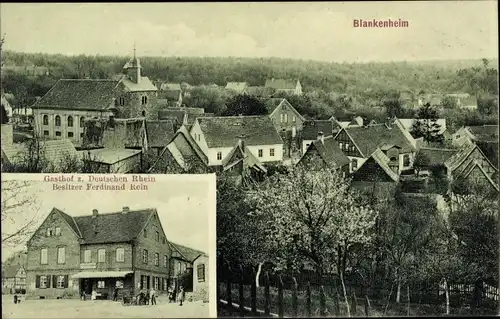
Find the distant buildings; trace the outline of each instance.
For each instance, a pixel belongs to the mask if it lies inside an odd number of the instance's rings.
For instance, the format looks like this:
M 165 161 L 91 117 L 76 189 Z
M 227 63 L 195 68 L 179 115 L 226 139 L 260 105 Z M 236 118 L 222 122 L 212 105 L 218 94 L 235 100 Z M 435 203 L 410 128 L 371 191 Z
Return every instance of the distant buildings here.
M 284 93 L 296 95 L 302 95 L 302 86 L 299 80 L 295 80 L 275 79 L 273 78 L 269 80 L 266 80 L 265 85 L 266 88 L 270 88 L 274 89 L 276 93 Z
M 22 291 L 26 289 L 26 273 L 25 268 L 21 265 L 7 265 L 6 267 L 2 266 L 2 293 L 14 293 Z

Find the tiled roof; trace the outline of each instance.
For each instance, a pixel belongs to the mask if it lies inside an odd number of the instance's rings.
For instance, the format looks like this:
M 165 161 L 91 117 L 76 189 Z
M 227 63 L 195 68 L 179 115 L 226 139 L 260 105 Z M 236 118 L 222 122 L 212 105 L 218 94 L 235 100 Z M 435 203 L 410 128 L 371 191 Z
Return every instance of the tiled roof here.
M 283 144 L 283 140 L 276 130 L 271 120 L 266 114 L 262 116 L 238 116 L 216 117 L 198 117 L 197 120 L 204 135 L 206 141 L 209 148 L 226 147 L 233 147 L 237 143 L 239 139 L 243 139 L 248 146 Z
M 412 131 L 413 124 L 418 120 L 416 119 L 400 119 L 398 118 L 399 121 L 404 128 L 408 131 Z M 445 132 L 446 130 L 446 119 L 442 118 L 440 119 L 436 119 L 436 124 L 440 125 L 440 129 L 439 133 L 441 134 Z
M 399 179 L 399 175 L 390 168 L 389 165 L 390 159 L 385 155 L 381 149 L 377 148 L 371 155 L 370 157 L 374 159 L 389 177 L 394 181 L 398 181 Z
M 10 265 L 6 266 L 2 266 L 2 278 L 14 278 L 17 274 L 19 270 L 22 266 L 20 265 Z
M 311 143 L 317 150 L 319 154 L 326 163 L 332 167 L 339 168 L 345 165 L 348 165 L 350 161 L 348 157 L 343 153 L 339 147 L 337 142 L 332 136 L 324 137 L 323 142 L 316 140 Z
M 181 90 L 163 90 L 158 93 L 158 98 L 160 99 L 164 99 L 168 101 L 177 101 L 180 99 L 181 95 Z
M 267 170 L 264 166 L 252 153 L 247 147 L 242 145 L 241 139 L 223 160 L 222 164 L 225 170 L 233 166 L 241 160 L 243 161 L 243 165 L 244 169 L 251 168 L 256 168 L 263 172 L 267 172 Z M 234 160 L 238 157 L 240 160 Z
M 61 211 L 54 208 L 55 211 L 56 209 L 59 213 L 68 224 L 73 230 L 77 235 L 77 236 L 81 237 L 82 235 L 76 223 L 75 219 L 71 216 Z
M 178 123 L 182 124 L 184 123 L 184 119 L 186 115 L 186 112 L 177 108 L 169 108 L 161 110 L 160 110 L 158 115 L 159 119 L 163 119 L 175 117 L 177 119 Z
M 207 255 L 204 252 L 197 250 L 169 241 L 169 243 L 172 249 L 177 251 L 182 257 L 185 260 L 191 263 L 198 257 L 201 255 Z
M 353 141 L 364 157 L 367 157 L 374 152 L 379 147 L 384 144 L 390 144 L 399 146 L 402 152 L 408 152 L 416 150 L 400 129 L 395 125 L 387 127 L 385 124 L 375 124 L 365 127 L 348 127 L 344 129 L 353 140 Z
M 58 140 L 41 140 L 40 143 L 45 158 L 48 162 L 57 167 L 61 162 L 63 160 L 67 158 L 74 158 L 78 155 L 76 150 L 74 146 L 70 140 L 64 139 Z M 16 143 L 14 144 L 6 145 L 2 145 L 2 150 L 5 155 L 11 164 L 16 164 L 23 160 L 23 152 L 27 152 L 27 144 Z
M 121 81 L 125 86 L 128 91 L 133 92 L 142 92 L 153 91 L 157 91 L 157 87 L 150 81 L 148 77 L 141 77 L 141 80 L 137 83 L 132 82 L 128 77 L 124 76 Z
M 464 160 L 472 153 L 477 146 L 475 143 L 466 143 L 468 144 L 464 144 L 462 148 L 453 155 L 447 159 L 444 163 L 446 167 L 452 171 L 459 167 Z
M 164 147 L 170 142 L 173 137 L 175 133 L 175 125 L 174 121 L 170 120 L 158 120 L 154 121 L 150 120 L 146 120 L 146 125 L 148 137 L 148 146 L 153 147 Z
M 266 80 L 265 85 L 265 87 L 269 87 L 278 90 L 296 90 L 297 80 L 274 79 L 273 79 L 269 80 Z
M 92 161 L 110 165 L 117 163 L 123 160 L 137 155 L 141 153 L 141 150 L 121 148 L 103 148 L 99 149 L 85 150 L 78 152 L 82 158 L 86 157 L 90 154 Z
M 120 242 L 126 242 L 132 240 L 139 235 L 146 223 L 148 221 L 152 214 L 156 213 L 156 209 L 144 209 L 140 210 L 130 211 L 126 213 L 119 212 L 113 213 L 99 213 L 95 218 L 91 215 L 83 216 L 75 216 L 73 217 L 82 236 L 85 244 L 98 244 Z
M 302 136 L 303 140 L 316 140 L 317 138 L 318 132 L 323 132 L 324 136 L 327 137 L 333 134 L 334 122 L 329 120 L 315 120 L 313 121 L 308 121 L 304 122 L 302 132 Z
M 248 86 L 246 89 L 247 94 L 260 97 L 271 97 L 275 91 L 274 89 L 269 87 L 253 86 Z
M 176 90 L 181 91 L 181 87 L 180 83 L 163 83 L 160 85 L 160 89 L 161 91 L 170 90 Z
M 238 93 L 242 93 L 245 89 L 247 87 L 247 83 L 245 82 L 228 82 L 225 88 L 229 90 L 233 90 L 237 92 Z
M 354 117 L 352 121 L 351 120 L 350 125 L 357 126 L 363 126 L 364 121 L 362 117 L 358 116 L 356 117 Z
M 498 143 L 499 131 L 499 126 L 497 125 L 484 125 L 482 126 L 468 126 L 467 128 L 477 140 L 477 141 L 486 142 L 494 142 Z
M 268 109 L 269 114 L 273 114 L 274 112 L 278 111 L 278 108 L 286 108 L 291 109 L 293 113 L 295 113 L 296 116 L 303 121 L 305 121 L 305 118 L 285 99 L 287 98 L 271 98 L 265 101 L 266 108 Z
M 129 119 L 114 119 L 114 126 L 112 127 L 108 126 L 103 133 L 103 141 L 102 143 L 105 148 L 120 148 L 124 147 L 135 148 L 142 147 L 144 140 L 143 132 L 144 124 L 144 118 L 131 118 Z
M 61 79 L 39 100 L 34 104 L 33 108 L 42 108 L 59 109 L 57 108 L 70 109 L 97 110 L 104 110 L 111 106 L 114 100 L 119 82 L 114 80 L 75 79 Z
M 423 147 L 419 149 L 419 152 L 427 157 L 430 161 L 429 165 L 433 166 L 434 165 L 444 165 L 445 162 L 452 156 L 459 151 L 457 150 L 459 149 L 452 149 L 430 148 L 425 148 Z

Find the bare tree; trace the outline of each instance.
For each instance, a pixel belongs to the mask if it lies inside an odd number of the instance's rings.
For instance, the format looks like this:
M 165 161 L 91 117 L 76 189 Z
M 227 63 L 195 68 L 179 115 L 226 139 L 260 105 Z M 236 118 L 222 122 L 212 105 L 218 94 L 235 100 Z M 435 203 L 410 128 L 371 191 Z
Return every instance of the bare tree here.
M 2 190 L 1 214 L 2 232 L 2 246 L 16 246 L 28 239 L 35 230 L 37 219 L 36 213 L 28 217 L 25 212 L 38 211 L 38 201 L 28 189 L 34 185 L 35 181 L 11 180 L 4 180 L 1 182 Z

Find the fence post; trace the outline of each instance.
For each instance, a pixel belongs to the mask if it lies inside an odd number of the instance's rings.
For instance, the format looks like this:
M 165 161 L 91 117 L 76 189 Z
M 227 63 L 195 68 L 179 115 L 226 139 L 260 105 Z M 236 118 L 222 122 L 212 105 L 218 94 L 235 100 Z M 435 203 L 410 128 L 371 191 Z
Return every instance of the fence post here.
M 253 315 L 256 316 L 257 314 L 257 299 L 256 294 L 257 296 L 257 290 L 256 276 L 256 272 L 254 267 L 252 267 L 253 274 L 252 275 L 253 281 L 252 279 L 251 294 L 251 310 Z
M 298 298 L 297 294 L 298 290 L 298 285 L 297 281 L 295 277 L 293 277 L 292 297 L 292 317 L 296 318 L 298 314 Z
M 320 289 L 320 316 L 324 317 L 325 315 L 326 317 L 326 295 L 323 284 L 322 286 L 321 284 Z
M 269 274 L 267 270 L 265 273 L 265 295 L 264 310 L 265 316 L 269 317 L 270 315 L 270 299 Z
M 369 299 L 367 295 L 365 295 L 365 313 L 366 317 L 369 317 L 370 315 L 370 304 Z
M 306 312 L 308 317 L 310 317 L 312 316 L 311 297 L 311 285 L 310 281 L 307 282 L 306 291 Z
M 354 317 L 357 313 L 357 300 L 355 292 L 353 291 L 352 296 L 351 309 L 351 313 Z
M 243 288 L 245 287 L 243 286 L 244 280 L 244 274 L 243 267 L 244 266 L 240 265 L 240 271 L 239 290 L 239 306 L 240 316 L 244 316 L 245 312 L 244 307 L 244 292 Z
M 230 272 L 230 268 L 231 267 L 227 266 L 227 269 L 226 286 L 227 303 L 228 307 L 232 307 L 232 300 L 231 285 Z
M 283 284 L 281 276 L 282 275 L 278 276 L 278 314 L 279 318 L 283 318 L 284 316 L 284 311 L 283 292 Z

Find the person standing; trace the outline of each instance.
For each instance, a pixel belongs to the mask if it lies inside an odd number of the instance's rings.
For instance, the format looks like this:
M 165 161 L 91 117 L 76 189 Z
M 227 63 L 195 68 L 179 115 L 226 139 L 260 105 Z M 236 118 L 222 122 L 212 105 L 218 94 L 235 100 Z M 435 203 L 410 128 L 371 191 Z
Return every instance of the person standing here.
M 156 289 L 152 288 L 151 287 L 150 294 L 151 305 L 156 305 L 156 301 L 155 290 Z
M 114 291 L 113 292 L 113 301 L 117 301 L 118 297 L 118 288 L 115 287 Z
M 184 298 L 184 289 L 183 285 L 180 285 L 179 290 L 178 297 L 179 295 L 180 306 L 184 305 L 183 304 Z

